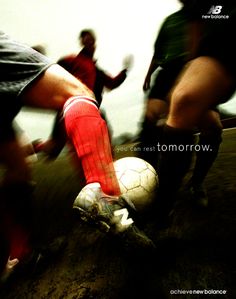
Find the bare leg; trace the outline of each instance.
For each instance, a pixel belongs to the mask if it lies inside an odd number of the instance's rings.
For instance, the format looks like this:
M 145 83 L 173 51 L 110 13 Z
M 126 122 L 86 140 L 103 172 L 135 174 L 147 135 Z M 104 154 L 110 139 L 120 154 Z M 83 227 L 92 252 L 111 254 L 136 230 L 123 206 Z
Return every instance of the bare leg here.
M 22 97 L 23 102 L 26 106 L 30 106 L 40 108 L 58 110 L 62 109 L 65 102 L 69 97 L 76 95 L 87 95 L 93 96 L 93 94 L 85 85 L 64 69 L 56 64 L 50 67 L 34 82 L 26 88 L 21 97 Z
M 219 62 L 212 58 L 208 57 L 198 57 L 189 63 L 188 67 L 184 70 L 172 91 L 170 98 L 170 109 L 163 135 L 163 143 L 166 145 L 175 145 L 178 149 L 175 151 L 168 150 L 162 152 L 159 167 L 160 194 L 160 204 L 162 211 L 168 213 L 173 206 L 176 197 L 175 194 L 180 186 L 182 180 L 189 168 L 191 160 L 192 153 L 188 150 L 183 151 L 182 149 L 193 144 L 193 129 L 199 126 L 203 116 L 210 107 L 214 106 L 224 99 L 227 99 L 232 91 L 234 80 Z
M 57 116 L 55 120 L 55 124 L 52 132 L 51 137 L 48 141 L 41 145 L 39 151 L 43 151 L 48 154 L 49 158 L 53 159 L 57 157 L 64 146 L 66 142 L 66 138 L 63 134 L 63 130 L 59 130 L 60 125 L 60 111 L 63 107 L 66 100 L 72 96 L 79 95 L 93 96 L 93 93 L 80 81 L 73 76 L 59 65 L 55 64 L 48 68 L 44 74 L 24 91 L 22 95 L 23 102 L 28 106 L 31 106 L 41 108 L 57 110 L 59 111 Z
M 168 104 L 166 101 L 157 99 L 149 99 L 147 103 L 146 112 L 145 116 L 150 122 L 155 123 L 161 118 L 162 118 L 168 114 Z
M 173 90 L 171 97 L 170 110 L 169 115 L 167 120 L 167 124 L 172 127 L 190 130 L 199 125 L 202 117 L 209 108 L 218 104 L 224 99 L 228 99 L 228 96 L 231 95 L 234 80 L 231 76 L 219 62 L 213 58 L 207 57 L 198 57 L 192 61 L 183 73 L 179 81 Z

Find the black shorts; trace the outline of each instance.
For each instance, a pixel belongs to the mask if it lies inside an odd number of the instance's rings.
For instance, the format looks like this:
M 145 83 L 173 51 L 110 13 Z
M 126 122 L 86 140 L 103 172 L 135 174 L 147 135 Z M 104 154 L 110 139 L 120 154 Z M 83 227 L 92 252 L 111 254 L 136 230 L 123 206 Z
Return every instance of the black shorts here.
M 20 110 L 23 104 L 21 101 L 20 96 L 24 89 L 42 74 L 52 63 L 48 58 L 24 44 L 19 43 L 13 40 L 7 35 L 0 30 L 0 104 L 0 141 L 10 137 L 13 133 L 12 125 L 12 121 Z
M 169 93 L 179 74 L 182 69 L 182 65 L 180 66 L 172 66 L 164 67 L 160 69 L 156 76 L 155 80 L 148 95 L 149 100 L 150 99 L 155 99 L 166 100 Z

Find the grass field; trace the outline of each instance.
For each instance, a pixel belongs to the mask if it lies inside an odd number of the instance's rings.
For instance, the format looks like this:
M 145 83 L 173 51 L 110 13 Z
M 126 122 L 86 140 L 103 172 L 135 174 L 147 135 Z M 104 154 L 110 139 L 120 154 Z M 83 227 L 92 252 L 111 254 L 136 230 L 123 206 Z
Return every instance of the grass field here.
M 34 228 L 39 244 L 47 246 L 56 236 L 66 238 L 67 244 L 62 252 L 47 261 L 43 268 L 23 274 L 15 279 L 7 286 L 0 290 L 1 299 L 92 299 L 121 299 L 125 298 L 162 299 L 219 298 L 236 299 L 236 261 L 235 257 L 236 213 L 236 129 L 224 130 L 223 142 L 216 161 L 207 177 L 206 182 L 209 198 L 209 207 L 203 210 L 195 207 L 189 199 L 185 191 L 180 191 L 179 200 L 173 212 L 173 223 L 169 229 L 160 233 L 153 226 L 146 217 L 142 228 L 157 242 L 158 250 L 154 256 L 145 255 L 141 256 L 134 252 L 127 254 L 117 242 L 103 233 L 81 221 L 74 219 L 71 208 L 74 198 L 80 190 L 82 185 L 81 175 L 75 173 L 66 154 L 62 155 L 53 164 L 40 160 L 34 164 L 34 178 L 37 184 L 34 194 Z M 115 153 L 117 157 L 133 155 L 132 143 L 115 149 Z

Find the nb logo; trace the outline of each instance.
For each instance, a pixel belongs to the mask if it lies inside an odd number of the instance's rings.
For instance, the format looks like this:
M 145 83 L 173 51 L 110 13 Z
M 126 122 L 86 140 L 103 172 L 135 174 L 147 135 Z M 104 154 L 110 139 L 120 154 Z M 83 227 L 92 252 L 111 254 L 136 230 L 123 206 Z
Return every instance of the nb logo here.
M 221 13 L 222 8 L 223 7 L 219 5 L 215 6 L 213 6 L 215 5 L 211 6 L 210 11 L 209 9 L 208 14 L 215 14 L 213 15 L 217 14 L 216 15 Z
M 121 221 L 120 222 L 122 226 L 128 226 L 132 224 L 133 222 L 132 218 L 128 218 L 128 210 L 125 208 L 122 209 L 114 211 L 114 216 L 119 216 L 121 217 Z

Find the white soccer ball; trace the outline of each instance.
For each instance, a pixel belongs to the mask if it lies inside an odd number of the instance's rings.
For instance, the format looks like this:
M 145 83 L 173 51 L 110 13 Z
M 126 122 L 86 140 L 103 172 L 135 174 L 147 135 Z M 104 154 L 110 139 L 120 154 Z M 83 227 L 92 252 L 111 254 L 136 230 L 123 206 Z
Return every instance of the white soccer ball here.
M 137 211 L 143 211 L 149 208 L 155 199 L 157 189 L 158 185 L 158 176 L 155 170 L 149 163 L 144 160 L 140 158 L 134 157 L 126 157 L 115 161 L 114 165 L 116 173 L 119 183 L 122 195 L 124 195 L 128 197 L 134 205 Z

